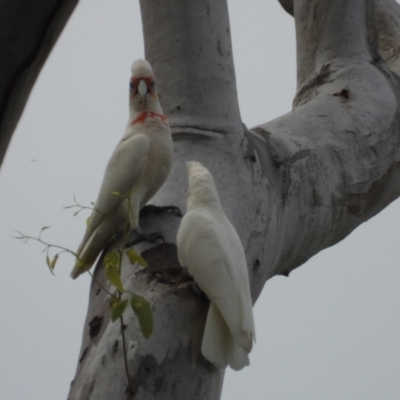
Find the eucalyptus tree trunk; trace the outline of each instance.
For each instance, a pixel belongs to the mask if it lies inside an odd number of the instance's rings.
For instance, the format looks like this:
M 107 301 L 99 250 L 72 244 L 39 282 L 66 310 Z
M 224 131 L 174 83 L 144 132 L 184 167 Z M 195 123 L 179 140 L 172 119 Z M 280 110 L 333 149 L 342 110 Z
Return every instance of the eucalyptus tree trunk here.
M 266 281 L 277 274 L 286 275 L 323 249 L 340 241 L 358 226 L 379 212 L 400 195 L 400 165 L 399 62 L 399 35 L 400 13 L 398 4 L 391 0 L 374 1 L 362 0 L 303 0 L 282 2 L 295 17 L 297 41 L 298 86 L 292 112 L 249 130 L 242 124 L 238 105 L 226 0 L 204 1 L 175 0 L 174 7 L 160 0 L 141 0 L 141 7 L 145 39 L 146 58 L 152 63 L 159 83 L 159 91 L 164 111 L 169 117 L 173 133 L 175 158 L 171 176 L 152 202 L 161 205 L 177 205 L 185 212 L 187 184 L 185 160 L 201 161 L 213 174 L 227 215 L 237 230 L 246 251 L 253 301 L 257 299 Z M 175 236 L 181 219 L 173 215 L 152 214 L 141 219 L 140 224 L 145 231 L 163 233 L 167 243 L 155 247 L 148 244 L 136 246 L 151 266 L 147 269 L 132 268 L 126 261 L 123 267 L 123 279 L 125 287 L 147 298 L 152 306 L 155 322 L 153 335 L 148 339 L 142 337 L 134 313 L 125 312 L 122 336 L 120 323 L 111 323 L 107 296 L 93 280 L 77 372 L 71 387 L 69 400 L 108 399 L 151 399 L 214 400 L 220 398 L 224 373 L 205 361 L 199 350 L 208 302 L 193 290 L 192 283 L 179 267 L 176 255 Z M 96 281 L 108 288 L 101 261 L 94 273 Z M 124 362 L 123 337 L 126 343 L 126 367 Z
M 43 0 L 37 1 L 15 0 L 0 0 L 0 40 L 1 58 L 0 97 L 0 165 L 1 165 L 13 133 L 20 118 L 34 84 L 46 60 L 76 5 L 79 0 Z

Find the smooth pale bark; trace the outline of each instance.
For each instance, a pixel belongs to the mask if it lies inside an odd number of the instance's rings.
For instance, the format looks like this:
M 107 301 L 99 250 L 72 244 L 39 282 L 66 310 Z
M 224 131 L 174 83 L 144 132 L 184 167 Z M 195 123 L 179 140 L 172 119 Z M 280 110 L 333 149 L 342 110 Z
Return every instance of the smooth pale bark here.
M 382 55 L 394 72 L 398 61 L 397 42 L 391 45 L 390 37 L 398 37 L 399 11 L 395 1 L 379 1 L 378 14 L 379 41 L 375 34 L 375 17 L 372 0 L 300 0 L 295 2 L 294 12 L 296 25 L 298 64 L 298 88 L 292 112 L 250 130 L 242 126 L 236 99 L 236 89 L 225 0 L 209 2 L 190 2 L 178 0 L 173 13 L 162 0 L 142 1 L 146 56 L 154 66 L 158 80 L 163 108 L 170 117 L 174 139 L 175 162 L 169 179 L 153 201 L 157 204 L 174 204 L 185 210 L 187 183 L 185 160 L 200 160 L 213 174 L 227 215 L 237 229 L 246 250 L 253 300 L 257 299 L 266 281 L 276 274 L 287 275 L 321 250 L 340 241 L 354 229 L 380 211 L 400 195 L 399 78 L 386 66 L 377 49 L 377 42 L 382 48 Z M 119 325 L 110 323 L 107 296 L 93 282 L 77 373 L 68 399 L 219 399 L 224 373 L 206 362 L 198 352 L 208 302 L 195 293 L 185 274 L 179 270 L 174 243 L 180 218 L 169 215 L 151 215 L 141 220 L 141 226 L 148 232 L 159 231 L 164 234 L 167 244 L 146 250 L 143 254 L 152 268 L 139 272 L 125 263 L 123 274 L 125 285 L 148 299 L 154 308 L 155 332 L 148 341 L 139 333 L 137 320 L 130 311 L 126 313 L 124 320 L 128 349 L 128 363 L 134 395 L 127 393 Z M 95 278 L 107 287 L 101 262 L 95 270 Z
M 37 1 L 15 0 L 0 0 L 0 39 L 1 61 L 0 98 L 0 165 L 1 165 L 9 143 L 38 75 L 60 34 L 79 0 L 43 0 Z

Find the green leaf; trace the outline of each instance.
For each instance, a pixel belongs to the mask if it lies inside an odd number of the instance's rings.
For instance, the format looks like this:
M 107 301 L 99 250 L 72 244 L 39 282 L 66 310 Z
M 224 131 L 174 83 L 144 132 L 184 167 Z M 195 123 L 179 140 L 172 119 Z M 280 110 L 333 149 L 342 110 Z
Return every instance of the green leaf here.
M 147 261 L 132 248 L 130 248 L 130 249 L 126 251 L 126 255 L 127 255 L 131 264 L 132 265 L 133 265 L 137 262 L 141 265 L 145 267 L 148 267 L 148 265 Z
M 125 290 L 121 281 L 120 276 L 119 268 L 120 262 L 120 256 L 118 252 L 114 250 L 105 256 L 104 260 L 105 268 L 105 272 L 106 276 L 110 283 L 116 287 L 120 292 L 124 292 Z
M 52 264 L 53 264 L 53 262 L 55 266 L 55 263 L 57 260 L 58 256 L 57 254 L 55 258 L 56 261 L 54 262 L 54 260 L 51 262 L 49 257 L 47 253 L 46 258 L 46 263 L 51 273 L 54 275 L 53 270 Z
M 121 317 L 126 308 L 128 304 L 128 299 L 121 301 L 118 299 L 114 299 L 118 301 L 114 301 L 113 303 L 112 308 L 111 320 L 114 322 Z
M 113 308 L 115 304 L 120 302 L 120 299 L 116 297 L 111 297 L 109 301 L 109 304 L 111 308 Z
M 89 216 L 86 220 L 86 228 L 89 229 L 90 225 L 90 220 L 91 216 Z
M 46 227 L 42 227 L 40 232 L 42 232 L 47 229 L 50 229 L 50 226 L 44 226 Z
M 50 266 L 51 268 L 52 271 L 54 269 L 58 259 L 59 255 L 60 254 L 56 254 L 51 262 Z
M 142 333 L 145 338 L 149 338 L 153 331 L 153 316 L 150 304 L 147 300 L 140 296 L 133 294 L 131 300 L 131 306 L 133 310 L 139 321 L 140 327 Z

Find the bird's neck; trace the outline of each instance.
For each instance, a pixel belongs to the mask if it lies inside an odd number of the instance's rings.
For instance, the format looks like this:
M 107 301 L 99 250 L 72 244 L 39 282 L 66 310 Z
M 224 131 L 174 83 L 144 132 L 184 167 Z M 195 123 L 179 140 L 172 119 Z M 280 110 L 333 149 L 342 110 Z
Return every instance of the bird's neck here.
M 142 111 L 142 112 L 131 115 L 130 122 L 130 126 L 138 124 L 142 124 L 146 122 L 146 121 L 150 119 L 154 119 L 159 120 L 163 122 L 167 122 L 167 118 L 164 114 L 153 111 Z

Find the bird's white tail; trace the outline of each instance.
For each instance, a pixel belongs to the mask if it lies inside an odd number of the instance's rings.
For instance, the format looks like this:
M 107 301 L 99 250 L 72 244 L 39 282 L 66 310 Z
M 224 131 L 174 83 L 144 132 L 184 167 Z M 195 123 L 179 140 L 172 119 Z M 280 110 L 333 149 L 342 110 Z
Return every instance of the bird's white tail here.
M 187 170 L 189 171 L 193 168 L 199 168 L 204 170 L 205 168 L 200 162 L 194 161 L 187 161 L 186 164 Z
M 228 365 L 235 370 L 239 370 L 250 364 L 249 363 L 249 358 L 247 353 L 235 343 L 229 330 L 225 322 L 217 308 L 210 304 L 208 313 L 201 347 L 204 357 L 220 368 L 224 368 Z

